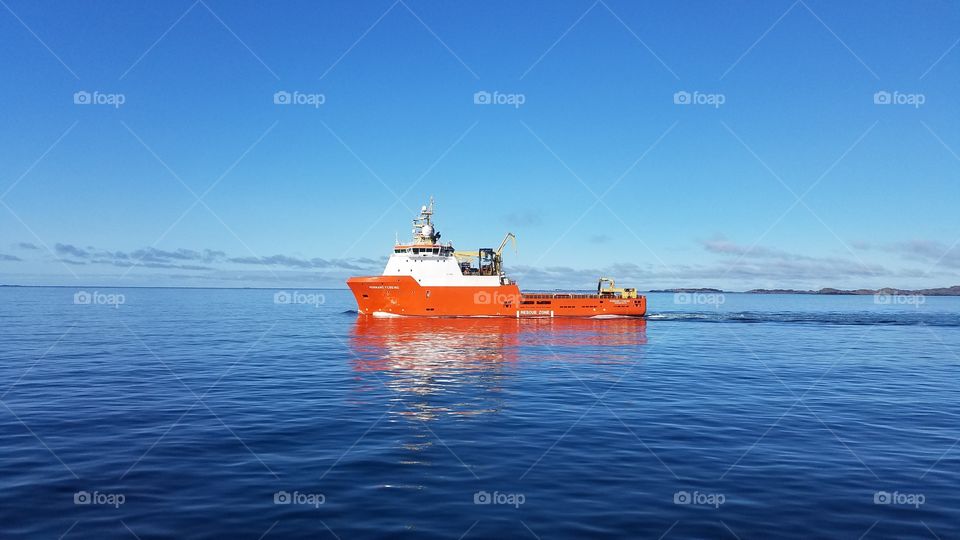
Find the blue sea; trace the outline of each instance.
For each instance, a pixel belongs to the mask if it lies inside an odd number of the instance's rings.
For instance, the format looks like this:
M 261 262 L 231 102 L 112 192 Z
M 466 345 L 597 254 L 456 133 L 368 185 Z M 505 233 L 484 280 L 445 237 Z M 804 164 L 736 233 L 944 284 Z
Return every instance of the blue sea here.
M 0 535 L 4 538 L 722 538 L 960 538 L 960 298 L 895 298 L 728 294 L 723 296 L 650 294 L 647 320 L 360 319 L 348 290 L 263 290 L 0 288 Z

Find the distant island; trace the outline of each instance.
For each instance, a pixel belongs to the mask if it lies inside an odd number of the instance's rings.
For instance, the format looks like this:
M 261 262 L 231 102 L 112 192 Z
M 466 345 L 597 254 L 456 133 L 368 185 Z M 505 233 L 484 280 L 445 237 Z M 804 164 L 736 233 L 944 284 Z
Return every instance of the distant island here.
M 956 286 L 913 290 L 892 288 L 870 289 L 858 289 L 848 290 L 832 288 L 822 288 L 818 290 L 772 289 L 754 289 L 743 292 L 747 294 L 798 294 L 821 295 L 909 295 L 936 296 L 960 296 L 960 284 Z M 711 288 L 672 288 L 668 289 L 649 290 L 652 293 L 715 293 L 734 292 Z
M 650 290 L 647 292 L 654 293 L 721 293 L 726 292 L 720 289 L 712 288 L 672 288 L 670 289 L 666 289 Z

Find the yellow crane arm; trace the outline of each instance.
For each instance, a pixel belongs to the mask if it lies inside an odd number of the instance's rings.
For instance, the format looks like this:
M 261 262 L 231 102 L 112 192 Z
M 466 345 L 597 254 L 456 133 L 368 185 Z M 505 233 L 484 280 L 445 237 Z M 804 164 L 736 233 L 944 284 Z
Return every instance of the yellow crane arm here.
M 498 248 L 495 253 L 500 256 L 504 248 L 509 240 L 512 240 L 515 252 L 517 251 L 517 245 L 516 236 L 512 232 L 508 232 L 505 236 L 503 240 Z
M 508 242 L 512 239 L 515 251 L 517 247 L 516 238 L 514 234 L 508 232 L 499 246 L 493 253 L 492 265 L 480 269 L 481 272 L 494 272 L 488 275 L 494 275 L 502 273 L 502 252 Z M 473 251 L 456 250 L 453 254 L 460 264 L 477 260 L 481 257 L 481 250 Z M 484 265 L 484 261 L 480 261 L 480 265 Z M 488 253 L 488 250 L 482 250 Z

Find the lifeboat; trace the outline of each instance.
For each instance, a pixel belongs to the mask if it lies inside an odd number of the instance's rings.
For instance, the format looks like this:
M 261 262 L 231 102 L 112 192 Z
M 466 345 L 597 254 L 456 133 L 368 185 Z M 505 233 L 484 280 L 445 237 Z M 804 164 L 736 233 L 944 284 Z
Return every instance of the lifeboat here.
M 525 293 L 503 272 L 502 253 L 508 242 L 516 238 L 511 232 L 507 234 L 497 249 L 483 248 L 473 251 L 456 251 L 450 243 L 440 244 L 441 233 L 433 225 L 434 203 L 432 197 L 429 204 L 422 206 L 419 215 L 413 220 L 412 241 L 395 245 L 381 276 L 349 277 L 347 284 L 356 298 L 359 315 L 377 317 L 394 317 L 413 316 L 426 317 L 591 317 L 600 318 L 623 317 L 643 317 L 646 313 L 646 297 L 638 294 L 635 288 L 616 288 L 613 278 L 599 278 L 596 294 L 568 293 Z

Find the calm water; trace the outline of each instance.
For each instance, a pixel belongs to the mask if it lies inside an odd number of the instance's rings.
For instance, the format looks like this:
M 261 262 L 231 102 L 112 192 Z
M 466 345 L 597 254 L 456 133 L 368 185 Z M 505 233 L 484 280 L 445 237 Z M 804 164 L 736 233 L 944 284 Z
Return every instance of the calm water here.
M 279 538 L 291 537 L 542 538 L 628 537 L 637 538 L 957 538 L 960 530 L 960 298 L 927 298 L 923 304 L 875 304 L 873 297 L 831 297 L 726 295 L 723 305 L 675 304 L 673 295 L 650 295 L 650 320 L 358 320 L 348 291 L 301 291 L 294 299 L 315 304 L 277 304 L 269 290 L 101 289 L 90 304 L 74 304 L 74 288 L 6 288 L 0 296 L 0 537 Z

